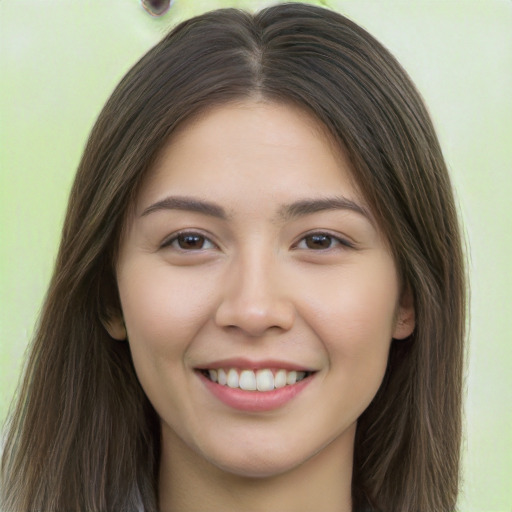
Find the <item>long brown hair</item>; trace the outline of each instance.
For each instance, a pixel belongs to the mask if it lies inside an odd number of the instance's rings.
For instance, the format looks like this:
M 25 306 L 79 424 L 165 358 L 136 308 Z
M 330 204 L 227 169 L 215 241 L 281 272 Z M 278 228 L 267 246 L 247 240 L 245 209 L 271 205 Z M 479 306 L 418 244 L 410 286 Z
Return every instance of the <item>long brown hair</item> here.
M 114 510 L 156 510 L 160 441 L 159 419 L 136 379 L 128 344 L 110 339 L 102 323 L 120 309 L 113 267 L 123 222 L 144 175 L 171 134 L 182 121 L 211 106 L 251 96 L 299 105 L 322 121 L 352 161 L 354 177 L 389 240 L 402 279 L 415 298 L 416 328 L 409 340 L 392 342 L 387 372 L 375 399 L 358 421 L 353 476 L 354 511 L 363 506 L 385 512 L 446 512 L 454 509 L 458 490 L 465 299 L 463 256 L 455 206 L 447 170 L 428 113 L 408 76 L 388 51 L 363 29 L 339 14 L 317 7 L 292 3 L 268 8 L 254 15 L 232 9 L 213 11 L 181 23 L 127 73 L 101 112 L 88 141 L 71 194 L 55 270 L 34 339 L 19 396 L 10 421 L 2 461 L 3 510 L 25 511 Z

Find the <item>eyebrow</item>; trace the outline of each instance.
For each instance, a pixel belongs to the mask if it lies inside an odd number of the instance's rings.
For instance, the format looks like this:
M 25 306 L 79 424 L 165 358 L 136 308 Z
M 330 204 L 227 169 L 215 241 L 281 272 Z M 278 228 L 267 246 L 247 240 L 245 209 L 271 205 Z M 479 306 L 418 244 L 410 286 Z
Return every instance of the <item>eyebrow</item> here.
M 166 210 L 182 210 L 196 212 L 217 218 L 226 219 L 227 215 L 224 209 L 220 206 L 214 203 L 205 200 L 179 196 L 169 196 L 149 206 L 142 212 L 141 217 L 145 216 L 157 211 Z
M 367 218 L 373 225 L 373 216 L 367 208 L 360 204 L 352 200 L 342 196 L 336 196 L 319 199 L 307 200 L 300 200 L 289 205 L 285 205 L 280 209 L 279 216 L 286 220 L 292 219 L 327 210 L 349 210 Z
M 301 200 L 282 206 L 279 210 L 277 217 L 283 220 L 291 220 L 322 211 L 331 210 L 348 210 L 363 216 L 373 224 L 373 218 L 369 210 L 362 205 L 350 199 L 340 196 L 317 199 L 307 199 Z M 181 196 L 169 196 L 145 208 L 140 217 L 146 216 L 154 212 L 165 210 L 177 210 L 190 211 L 199 213 L 224 220 L 228 218 L 226 211 L 218 204 L 205 200 L 191 197 Z

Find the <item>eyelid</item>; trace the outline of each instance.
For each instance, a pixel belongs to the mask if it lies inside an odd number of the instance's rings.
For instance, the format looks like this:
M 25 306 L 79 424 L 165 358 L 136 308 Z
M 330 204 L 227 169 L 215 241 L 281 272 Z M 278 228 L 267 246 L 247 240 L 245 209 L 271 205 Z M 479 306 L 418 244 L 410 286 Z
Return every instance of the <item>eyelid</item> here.
M 308 237 L 316 235 L 326 236 L 331 238 L 337 242 L 343 248 L 351 249 L 355 248 L 355 243 L 345 236 L 343 236 L 338 233 L 334 233 L 327 230 L 313 230 L 306 233 L 302 234 L 292 246 L 293 249 L 298 249 L 298 245 Z M 332 247 L 325 249 L 318 249 L 316 250 L 307 248 L 303 250 L 308 250 L 317 252 L 328 251 L 334 249 Z
M 166 237 L 159 247 L 161 249 L 167 248 L 171 246 L 171 244 L 177 240 L 179 236 L 184 235 L 196 235 L 202 237 L 213 245 L 213 248 L 219 249 L 219 246 L 213 240 L 211 235 L 205 233 L 199 229 L 182 229 L 175 232 Z M 183 252 L 199 252 L 211 249 L 186 250 L 186 249 L 175 248 L 175 250 Z

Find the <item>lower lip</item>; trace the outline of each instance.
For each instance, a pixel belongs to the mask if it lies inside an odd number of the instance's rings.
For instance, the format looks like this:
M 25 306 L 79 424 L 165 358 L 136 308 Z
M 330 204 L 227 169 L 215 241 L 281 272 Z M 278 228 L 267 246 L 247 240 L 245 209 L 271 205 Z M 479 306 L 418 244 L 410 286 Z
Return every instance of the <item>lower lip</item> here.
M 238 388 L 231 388 L 226 385 L 221 385 L 210 380 L 200 372 L 197 373 L 210 392 L 222 402 L 232 408 L 248 412 L 262 412 L 275 410 L 283 406 L 292 400 L 308 386 L 312 379 L 313 375 L 307 377 L 295 384 L 285 386 L 281 388 L 270 391 L 263 392 L 257 391 L 245 391 Z

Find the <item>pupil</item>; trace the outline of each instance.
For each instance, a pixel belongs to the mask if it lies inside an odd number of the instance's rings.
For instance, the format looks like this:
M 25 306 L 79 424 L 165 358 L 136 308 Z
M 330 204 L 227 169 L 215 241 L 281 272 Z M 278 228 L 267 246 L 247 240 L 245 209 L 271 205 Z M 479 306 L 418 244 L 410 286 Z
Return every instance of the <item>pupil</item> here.
M 326 249 L 330 247 L 331 243 L 331 237 L 327 235 L 312 235 L 307 237 L 306 244 L 308 248 L 313 249 Z
M 198 235 L 179 235 L 178 240 L 181 249 L 197 249 L 202 247 L 204 240 L 202 236 Z

